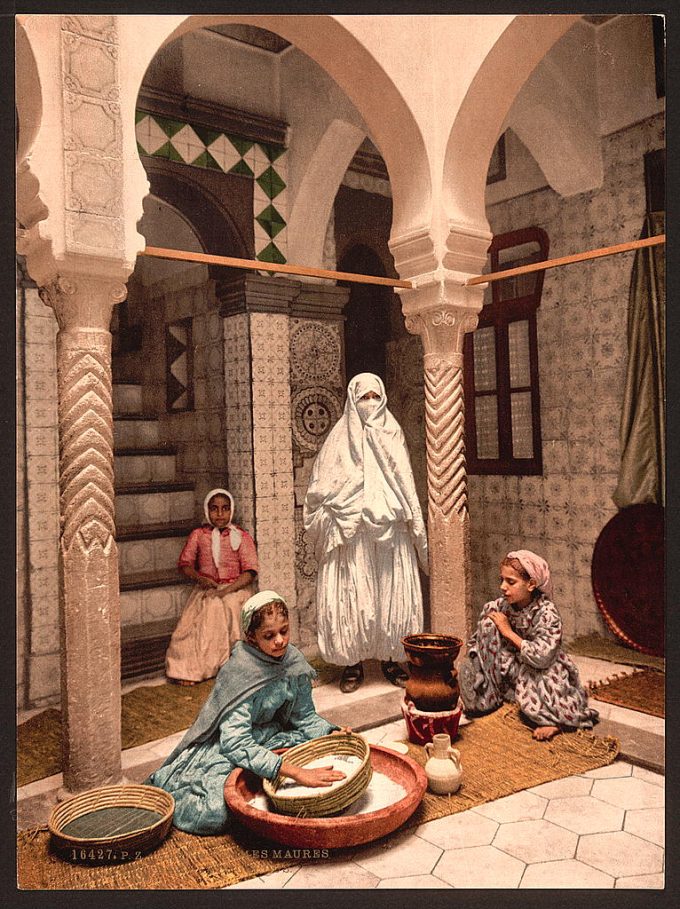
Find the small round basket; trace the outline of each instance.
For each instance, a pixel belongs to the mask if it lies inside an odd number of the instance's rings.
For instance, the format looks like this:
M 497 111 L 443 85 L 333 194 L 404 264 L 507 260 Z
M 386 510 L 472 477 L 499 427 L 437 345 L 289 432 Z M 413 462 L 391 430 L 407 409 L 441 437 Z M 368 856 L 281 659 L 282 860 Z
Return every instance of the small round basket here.
M 133 860 L 157 847 L 167 835 L 171 827 L 175 804 L 172 795 L 157 787 L 131 784 L 100 787 L 87 791 L 56 806 L 51 813 L 48 823 L 53 848 L 63 858 L 79 863 L 116 863 Z
M 362 737 L 350 733 L 339 735 L 335 734 L 322 737 L 292 748 L 285 752 L 284 757 L 286 762 L 302 767 L 317 759 L 337 755 L 348 755 L 360 758 L 361 762 L 356 771 L 331 789 L 321 788 L 309 794 L 301 795 L 287 794 L 279 789 L 284 779 L 280 774 L 272 781 L 264 779 L 263 784 L 264 791 L 278 812 L 302 818 L 323 817 L 338 813 L 350 805 L 363 794 L 369 784 L 372 774 L 369 745 Z

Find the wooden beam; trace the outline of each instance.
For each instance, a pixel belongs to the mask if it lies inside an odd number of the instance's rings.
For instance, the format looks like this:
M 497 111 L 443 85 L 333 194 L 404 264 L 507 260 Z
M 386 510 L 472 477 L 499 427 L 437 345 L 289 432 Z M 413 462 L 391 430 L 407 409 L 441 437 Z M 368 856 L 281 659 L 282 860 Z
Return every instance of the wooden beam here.
M 501 271 L 480 275 L 466 281 L 466 286 L 484 284 L 519 275 L 571 264 L 601 257 L 657 245 L 665 243 L 665 234 L 602 248 L 577 254 L 561 257 Z
M 325 269 L 286 264 L 270 263 L 257 260 L 252 260 L 147 246 L 140 255 L 205 264 L 210 264 L 256 271 L 267 271 L 279 274 L 288 274 L 333 280 L 340 280 L 353 282 L 411 289 L 412 282 L 383 277 L 333 271 Z

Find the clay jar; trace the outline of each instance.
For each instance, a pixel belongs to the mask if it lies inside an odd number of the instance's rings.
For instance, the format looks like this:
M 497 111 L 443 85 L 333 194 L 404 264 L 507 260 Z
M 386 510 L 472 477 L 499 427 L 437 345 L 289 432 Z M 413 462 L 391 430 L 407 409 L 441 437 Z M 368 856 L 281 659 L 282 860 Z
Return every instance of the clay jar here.
M 424 746 L 428 757 L 424 768 L 428 781 L 428 789 L 437 794 L 450 794 L 456 792 L 461 785 L 462 771 L 460 760 L 460 752 L 456 749 L 451 747 L 451 742 L 449 734 L 435 734 L 432 741 Z
M 412 701 L 418 710 L 436 712 L 451 710 L 455 709 L 460 695 L 454 662 L 460 651 L 463 642 L 457 637 L 435 633 L 422 633 L 407 636 L 402 639 L 407 658 L 410 677 L 405 686 L 406 698 Z

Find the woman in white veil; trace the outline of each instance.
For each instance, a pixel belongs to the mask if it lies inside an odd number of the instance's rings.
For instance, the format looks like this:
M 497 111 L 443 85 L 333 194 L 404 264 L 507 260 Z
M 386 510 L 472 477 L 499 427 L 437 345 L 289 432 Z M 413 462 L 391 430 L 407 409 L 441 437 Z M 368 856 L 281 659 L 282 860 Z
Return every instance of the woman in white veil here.
M 304 505 L 304 524 L 319 564 L 316 592 L 319 648 L 325 660 L 345 667 L 340 688 L 346 692 L 357 690 L 363 679 L 363 659 L 380 659 L 384 675 L 394 684 L 404 686 L 407 675 L 395 662 L 404 659 L 401 637 L 422 631 L 423 619 L 422 595 L 417 560 L 427 572 L 427 538 L 403 431 L 387 407 L 385 388 L 379 376 L 363 372 L 350 381 L 343 415 L 331 431 L 315 461 Z

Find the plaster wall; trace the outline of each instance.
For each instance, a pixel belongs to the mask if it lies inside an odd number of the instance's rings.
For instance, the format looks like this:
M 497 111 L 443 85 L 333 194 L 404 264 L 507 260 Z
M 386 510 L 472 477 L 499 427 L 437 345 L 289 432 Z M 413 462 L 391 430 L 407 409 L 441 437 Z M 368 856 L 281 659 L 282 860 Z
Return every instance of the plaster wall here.
M 656 97 L 652 17 L 647 15 L 626 15 L 610 20 L 597 30 L 598 51 L 596 77 L 599 89 L 601 135 L 607 135 L 665 109 L 665 99 Z

